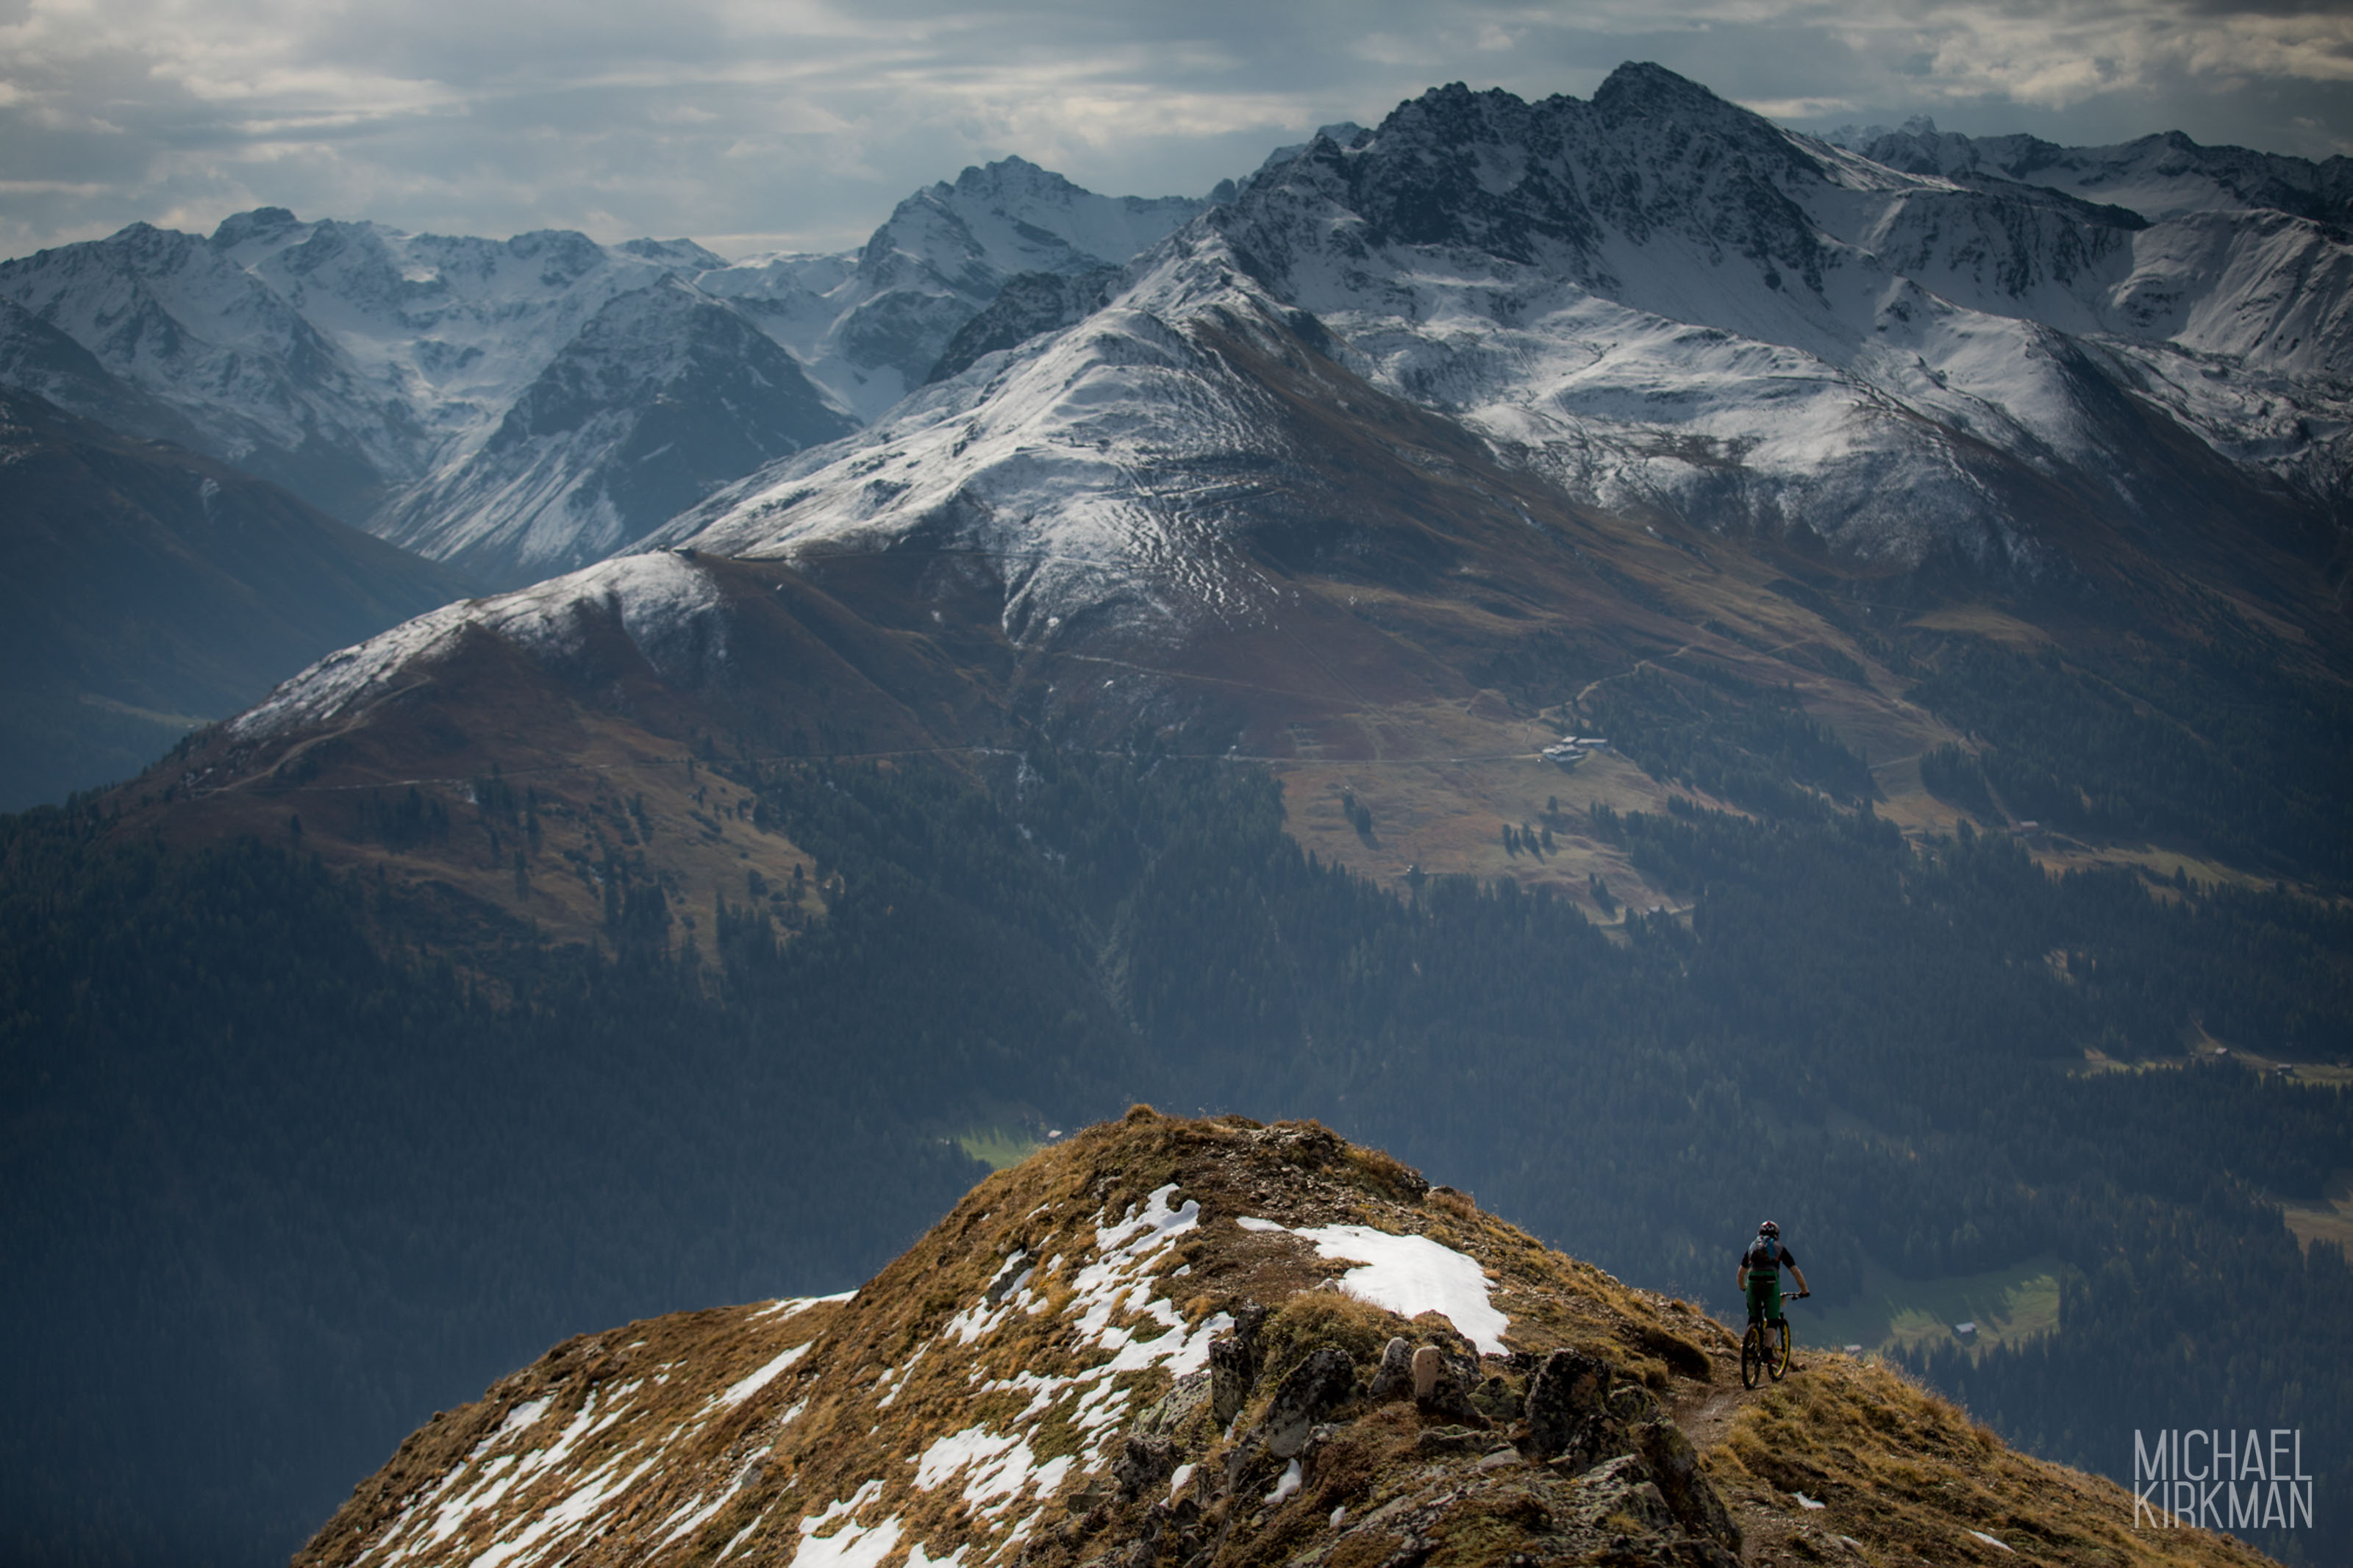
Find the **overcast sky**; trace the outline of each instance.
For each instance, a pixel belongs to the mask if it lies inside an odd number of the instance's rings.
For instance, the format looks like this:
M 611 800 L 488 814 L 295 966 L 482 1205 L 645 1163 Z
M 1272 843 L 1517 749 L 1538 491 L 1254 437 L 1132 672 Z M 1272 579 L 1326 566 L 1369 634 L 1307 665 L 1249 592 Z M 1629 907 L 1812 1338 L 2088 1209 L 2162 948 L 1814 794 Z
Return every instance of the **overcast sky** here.
M 1653 59 L 1784 122 L 1810 130 L 1931 115 L 1947 130 L 2033 132 L 2064 143 L 2108 142 L 2158 130 L 2313 157 L 2353 153 L 2353 19 L 2344 0 L 2242 5 L 2224 0 L 2024 0 L 2010 5 L 1885 0 L 1601 0 L 1574 5 L 1417 0 L 1019 0 L 949 5 L 932 0 L 0 0 L 0 256 L 106 234 L 134 219 L 206 232 L 228 213 L 261 205 L 427 230 L 501 236 L 538 227 L 579 227 L 600 238 L 691 236 L 726 254 L 855 245 L 910 191 L 974 163 L 1017 153 L 1104 193 L 1198 194 L 1324 122 L 1377 121 L 1400 100 L 1451 79 L 1521 93 L 1588 95 L 1620 61 Z

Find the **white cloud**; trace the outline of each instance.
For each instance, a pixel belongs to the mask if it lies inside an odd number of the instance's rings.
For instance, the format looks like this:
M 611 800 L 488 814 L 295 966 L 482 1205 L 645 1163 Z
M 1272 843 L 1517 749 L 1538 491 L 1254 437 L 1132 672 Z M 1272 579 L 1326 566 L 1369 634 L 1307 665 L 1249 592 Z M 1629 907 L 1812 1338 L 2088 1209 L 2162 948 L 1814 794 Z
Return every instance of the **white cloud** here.
M 1852 100 L 1841 98 L 1797 98 L 1792 99 L 1737 100 L 1744 107 L 1768 119 L 1785 122 L 1822 118 L 1852 111 L 1856 106 Z

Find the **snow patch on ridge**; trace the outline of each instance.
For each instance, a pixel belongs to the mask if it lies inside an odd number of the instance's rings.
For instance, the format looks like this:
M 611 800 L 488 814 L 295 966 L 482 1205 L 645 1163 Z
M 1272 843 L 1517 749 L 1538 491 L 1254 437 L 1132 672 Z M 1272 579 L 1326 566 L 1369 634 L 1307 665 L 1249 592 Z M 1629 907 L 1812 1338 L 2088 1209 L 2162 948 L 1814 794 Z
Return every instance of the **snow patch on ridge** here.
M 560 661 L 580 652 L 591 616 L 617 614 L 623 631 L 654 667 L 671 678 L 689 675 L 697 660 L 723 658 L 723 628 L 711 613 L 721 604 L 719 591 L 705 573 L 683 558 L 662 552 L 618 558 L 512 593 L 450 605 L 321 659 L 229 724 L 237 740 L 260 740 L 301 725 L 322 724 L 388 692 L 397 679 L 417 679 L 418 667 L 447 654 L 470 627 L 506 637 L 539 658 Z M 713 628 L 708 645 L 696 633 L 703 626 Z
M 880 1496 L 883 1484 L 879 1480 L 869 1480 L 849 1498 L 830 1504 L 822 1513 L 800 1521 L 798 1529 L 803 1539 L 793 1558 L 794 1568 L 876 1568 L 896 1549 L 904 1529 L 894 1516 L 867 1527 L 854 1521 L 857 1512 Z M 815 1533 L 839 1520 L 847 1520 L 828 1537 Z
M 723 1408 L 738 1405 L 772 1382 L 776 1376 L 797 1362 L 810 1349 L 810 1344 L 805 1343 L 788 1349 L 764 1365 L 730 1386 L 718 1396 L 716 1404 Z
M 1357 1225 L 1293 1227 L 1246 1215 L 1237 1221 L 1244 1229 L 1293 1234 L 1313 1244 L 1321 1257 L 1361 1264 L 1342 1276 L 1342 1289 L 1361 1300 L 1409 1319 L 1432 1310 L 1441 1314 L 1483 1354 L 1507 1353 L 1502 1336 L 1511 1324 L 1508 1316 L 1493 1306 L 1484 1271 L 1476 1260 L 1424 1236 L 1390 1234 Z
M 1198 1200 L 1176 1201 L 1177 1187 L 1169 1183 L 1114 1219 L 1105 1211 L 1093 1221 L 1093 1256 L 1071 1275 L 1060 1311 L 1080 1352 L 1110 1352 L 1080 1372 L 1066 1374 L 1026 1370 L 998 1379 L 974 1373 L 974 1394 L 1012 1394 L 1027 1401 L 997 1431 L 981 1424 L 935 1439 L 918 1456 L 913 1486 L 929 1492 L 960 1481 L 963 1500 L 980 1518 L 1000 1520 L 1026 1498 L 1050 1499 L 1074 1470 L 1093 1466 L 1129 1420 L 1135 1373 L 1162 1368 L 1173 1381 L 1207 1367 L 1209 1342 L 1234 1325 L 1223 1311 L 1187 1330 L 1181 1314 L 1155 1290 L 1161 1261 L 1178 1239 L 1198 1228 L 1202 1215 Z M 1043 1310 L 1048 1299 L 1039 1293 L 1060 1270 L 1059 1255 L 1041 1268 L 1024 1251 L 1004 1259 L 979 1300 L 950 1319 L 932 1342 L 984 1346 L 988 1336 L 1021 1315 Z M 1058 1409 L 1082 1440 L 1080 1453 L 1039 1461 L 1022 1429 Z M 997 1548 L 1000 1554 L 1025 1532 L 1025 1519 Z

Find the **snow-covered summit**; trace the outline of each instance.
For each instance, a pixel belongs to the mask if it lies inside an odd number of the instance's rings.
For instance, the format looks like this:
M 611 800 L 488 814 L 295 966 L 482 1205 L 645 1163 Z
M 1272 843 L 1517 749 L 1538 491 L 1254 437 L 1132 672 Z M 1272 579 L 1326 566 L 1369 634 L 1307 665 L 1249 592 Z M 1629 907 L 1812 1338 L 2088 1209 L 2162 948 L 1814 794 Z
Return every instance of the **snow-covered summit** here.
M 283 209 L 264 209 L 226 219 L 212 238 L 211 248 L 314 323 L 388 393 L 410 405 L 418 420 L 464 447 L 493 429 L 507 405 L 610 299 L 719 259 L 688 242 L 634 241 L 608 247 L 569 231 L 535 231 L 501 241 L 404 232 L 367 222 L 301 221 Z
M 1903 560 L 1941 542 L 1978 557 L 2032 554 L 1979 469 L 1989 447 L 2032 473 L 2074 468 L 2131 495 L 2134 431 L 2116 426 L 2108 404 L 2117 394 L 2158 404 L 2223 455 L 2325 497 L 2343 468 L 2334 384 L 2348 372 L 2348 248 L 2326 227 L 2276 213 L 2233 219 L 2209 213 L 2156 223 L 2058 191 L 2012 182 L 1992 188 L 1890 167 L 1787 132 L 1653 65 L 1616 71 L 1588 102 L 1443 88 L 1406 104 L 1353 146 L 1320 140 L 1214 217 L 1278 297 L 1314 313 L 1360 374 L 1529 452 L 1575 492 L 1612 505 L 1658 505 L 1715 523 L 1798 528 Z
M 650 286 L 612 296 L 508 405 L 497 427 L 463 462 L 444 467 L 379 516 L 378 530 L 396 542 L 495 581 L 533 578 L 577 567 L 624 546 L 712 490 L 772 459 L 838 438 L 856 427 L 789 355 L 737 310 L 672 275 L 660 275 Z
M 771 466 L 676 519 L 649 542 L 686 542 L 725 555 L 792 556 L 811 549 L 891 549 L 918 536 L 989 560 L 1006 583 L 1005 628 L 1016 637 L 1043 637 L 1081 615 L 1145 627 L 1188 621 L 1204 611 L 1240 613 L 1243 586 L 1220 567 L 1218 521 L 1196 504 L 1184 471 L 1275 453 L 1281 446 L 1240 385 L 1190 330 L 1207 310 L 1264 320 L 1279 307 L 1248 281 L 1216 231 L 1187 229 L 1164 246 L 1116 300 L 1073 327 L 985 357 L 972 368 L 911 398 L 849 440 Z
M 853 258 L 758 257 L 697 277 L 697 287 L 740 303 L 848 408 L 871 420 L 922 384 L 958 329 L 989 302 L 1010 278 L 1026 273 L 1075 274 L 1129 259 L 1196 216 L 1208 204 L 1189 197 L 1110 197 L 1085 191 L 1058 174 L 1017 157 L 965 170 L 954 183 L 938 183 L 907 197 Z
M 384 384 L 291 300 L 202 237 L 138 223 L 103 240 L 65 247 L 0 264 L 0 295 L 90 353 L 106 373 L 169 407 L 196 431 L 211 451 L 347 517 L 364 512 L 368 490 L 380 474 L 415 471 L 430 443 L 406 406 L 383 407 Z

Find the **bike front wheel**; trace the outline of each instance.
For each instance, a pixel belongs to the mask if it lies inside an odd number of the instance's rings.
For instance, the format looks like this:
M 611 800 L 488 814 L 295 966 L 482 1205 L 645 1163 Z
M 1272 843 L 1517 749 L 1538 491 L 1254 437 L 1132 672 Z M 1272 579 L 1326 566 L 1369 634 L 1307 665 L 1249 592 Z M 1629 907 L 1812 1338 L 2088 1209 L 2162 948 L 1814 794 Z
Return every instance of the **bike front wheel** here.
M 1771 1378 L 1775 1381 L 1780 1380 L 1789 1368 L 1791 1357 L 1791 1343 L 1788 1322 L 1785 1319 L 1779 1325 L 1767 1331 L 1768 1336 L 1765 1344 L 1766 1363 Z

